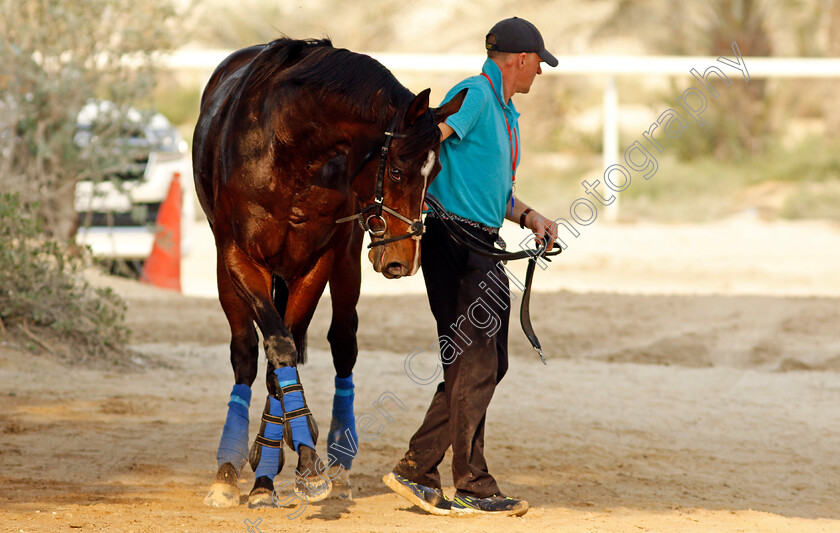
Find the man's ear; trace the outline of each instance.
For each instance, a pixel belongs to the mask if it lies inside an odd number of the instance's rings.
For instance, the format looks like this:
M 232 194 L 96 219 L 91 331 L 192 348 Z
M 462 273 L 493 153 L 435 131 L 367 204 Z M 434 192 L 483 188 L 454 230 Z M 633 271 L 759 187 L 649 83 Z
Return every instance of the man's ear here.
M 464 88 L 445 104 L 435 110 L 435 118 L 436 124 L 441 124 L 445 119 L 459 111 L 465 99 L 468 89 Z
M 430 89 L 428 88 L 419 93 L 413 100 L 405 114 L 405 121 L 408 126 L 413 125 L 415 121 L 421 117 L 428 110 L 429 102 Z

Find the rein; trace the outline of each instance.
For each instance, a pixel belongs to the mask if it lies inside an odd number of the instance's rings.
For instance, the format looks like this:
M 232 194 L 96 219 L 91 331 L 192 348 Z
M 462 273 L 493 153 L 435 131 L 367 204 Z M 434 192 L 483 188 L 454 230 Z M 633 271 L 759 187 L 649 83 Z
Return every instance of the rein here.
M 420 239 L 423 232 L 423 220 L 411 220 L 384 204 L 384 175 L 391 143 L 394 138 L 403 138 L 407 134 L 399 134 L 394 131 L 397 119 L 396 112 L 387 127 L 382 140 L 378 146 L 380 157 L 375 187 L 375 193 L 373 203 L 367 205 L 357 214 L 336 220 L 336 224 L 358 219 L 361 228 L 370 234 L 371 242 L 367 248 L 385 245 L 408 238 Z M 409 231 L 404 234 L 386 239 L 382 239 L 388 228 L 386 219 L 382 215 L 383 211 L 409 225 Z M 358 168 L 350 177 L 351 183 L 355 178 L 375 155 L 377 148 L 373 148 L 362 160 Z M 373 219 L 376 223 L 376 229 L 370 225 Z M 381 238 L 374 243 L 373 237 Z M 372 210 L 373 214 L 367 215 Z
M 434 196 L 426 194 L 426 203 L 443 225 L 450 237 L 462 246 L 479 255 L 500 261 L 516 260 L 528 258 L 529 262 L 526 273 L 525 285 L 520 310 L 520 323 L 524 333 L 533 347 L 540 356 L 543 363 L 547 364 L 542 348 L 531 323 L 530 314 L 530 298 L 532 282 L 538 257 L 544 257 L 547 261 L 562 252 L 562 247 L 558 246 L 555 250 L 547 251 L 548 240 L 546 240 L 535 250 L 524 250 L 517 252 L 507 252 L 480 240 L 471 234 L 458 224 L 448 218 L 448 213 Z

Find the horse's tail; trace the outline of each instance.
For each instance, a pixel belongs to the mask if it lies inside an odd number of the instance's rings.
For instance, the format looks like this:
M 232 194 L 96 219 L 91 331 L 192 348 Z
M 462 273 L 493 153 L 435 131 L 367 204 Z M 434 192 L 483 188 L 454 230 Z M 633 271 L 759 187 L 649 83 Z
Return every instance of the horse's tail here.
M 284 318 L 288 302 L 289 292 L 287 285 L 283 279 L 278 276 L 272 275 L 273 301 L 275 308 L 280 316 Z M 306 361 L 306 357 L 307 335 L 305 334 L 301 340 L 295 339 L 297 354 L 297 364 L 302 366 Z

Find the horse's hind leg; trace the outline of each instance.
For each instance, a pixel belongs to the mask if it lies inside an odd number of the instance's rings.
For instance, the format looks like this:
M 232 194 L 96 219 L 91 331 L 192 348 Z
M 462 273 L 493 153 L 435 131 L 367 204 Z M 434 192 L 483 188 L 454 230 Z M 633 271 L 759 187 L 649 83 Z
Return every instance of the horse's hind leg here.
M 332 497 L 352 499 L 352 488 L 349 475 L 353 460 L 358 450 L 358 438 L 355 425 L 354 408 L 354 388 L 352 372 L 357 358 L 357 341 L 356 336 L 358 324 L 356 309 L 360 292 L 361 276 L 360 254 L 361 236 L 357 235 L 355 239 L 349 239 L 344 259 L 336 260 L 329 280 L 332 305 L 332 320 L 328 335 L 336 374 L 331 425 L 328 437 L 328 452 L 336 462 L 329 469 L 328 474 L 333 483 Z
M 258 358 L 258 339 L 254 326 L 250 309 L 234 290 L 230 279 L 222 263 L 217 260 L 217 274 L 220 302 L 227 317 L 231 331 L 230 356 L 234 374 L 235 384 L 231 393 L 226 420 L 217 453 L 217 476 L 204 501 L 206 505 L 217 507 L 230 507 L 239 505 L 240 499 L 238 479 L 248 457 L 248 412 L 251 396 L 251 386 L 256 378 Z

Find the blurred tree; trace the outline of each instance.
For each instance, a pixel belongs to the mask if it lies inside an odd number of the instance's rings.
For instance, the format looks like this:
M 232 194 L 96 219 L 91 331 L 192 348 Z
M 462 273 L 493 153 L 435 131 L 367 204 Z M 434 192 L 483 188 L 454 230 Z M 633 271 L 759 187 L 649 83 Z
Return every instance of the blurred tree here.
M 128 108 L 147 103 L 153 85 L 157 54 L 173 48 L 176 33 L 175 12 L 169 0 L 149 0 L 139 3 L 129 0 L 0 0 L 0 339 L 76 361 L 91 357 L 123 364 L 128 333 L 124 323 L 125 304 L 111 291 L 93 288 L 80 274 L 86 264 L 73 249 L 72 240 L 78 224 L 74 204 L 76 183 L 81 180 L 99 181 L 121 167 L 126 146 L 124 129 L 129 123 Z M 79 113 L 87 103 L 98 100 L 110 101 L 88 130 L 90 142 L 77 142 Z
M 827 0 L 827 15 L 824 19 L 830 29 L 828 32 L 827 55 L 833 57 L 840 57 L 840 0 Z M 829 85 L 823 108 L 827 122 L 827 131 L 836 132 L 840 129 L 840 91 L 836 90 L 837 84 L 833 79 L 832 82 L 825 82 Z
M 604 21 L 595 34 L 596 39 L 606 39 L 620 35 L 632 35 L 644 42 L 648 48 L 662 55 L 686 55 L 733 56 L 732 43 L 737 42 L 742 56 L 770 56 L 773 52 L 771 33 L 767 21 L 767 4 L 758 0 L 714 0 L 704 3 L 681 0 L 672 1 L 656 0 L 635 1 L 619 0 L 612 15 Z M 675 144 L 681 157 L 688 158 L 711 154 L 730 159 L 748 153 L 754 153 L 762 151 L 775 129 L 771 115 L 772 101 L 767 92 L 767 81 L 752 78 L 746 84 L 739 75 L 706 110 L 707 124 L 701 132 L 681 137 Z M 686 87 L 672 82 L 672 91 L 664 97 L 670 104 Z M 658 31 L 647 31 L 655 27 Z
M 112 101 L 119 112 L 147 101 L 154 83 L 155 61 L 159 54 L 174 47 L 176 31 L 174 9 L 170 0 L 86 0 L 0 0 L 0 146 L 0 190 L 17 194 L 26 208 L 36 207 L 46 233 L 60 240 L 72 239 L 77 227 L 74 205 L 75 184 L 81 180 L 100 181 L 119 161 L 118 138 L 121 132 L 119 117 L 103 123 L 94 131 L 95 141 L 82 146 L 74 141 L 78 114 L 85 104 L 95 98 Z
M 205 0 L 197 12 L 199 30 L 195 32 L 194 39 L 200 46 L 236 49 L 259 43 L 265 43 L 284 35 L 293 38 L 320 38 L 326 36 L 332 38 L 337 46 L 358 49 L 378 49 L 392 37 L 392 21 L 395 15 L 411 6 L 386 0 L 368 0 L 364 2 L 349 2 L 330 0 L 311 0 L 304 6 L 288 0 L 243 0 L 234 4 L 223 0 Z
M 646 49 L 656 54 L 732 56 L 731 42 L 736 41 L 743 56 L 840 56 L 840 0 L 713 0 L 709 2 L 693 2 L 686 0 L 616 0 L 612 13 L 593 32 L 593 41 L 604 41 L 617 37 L 631 37 L 644 43 Z M 677 148 L 684 157 L 712 154 L 728 158 L 765 151 L 780 134 L 791 115 L 801 112 L 809 113 L 817 104 L 828 123 L 829 131 L 840 122 L 836 82 L 823 82 L 832 88 L 826 91 L 820 83 L 795 81 L 771 84 L 764 80 L 753 78 L 746 84 L 733 83 L 707 112 L 709 120 L 703 134 L 680 138 Z M 663 98 L 670 103 L 685 87 L 674 82 L 672 91 Z
M 752 78 L 745 84 L 743 78 L 734 78 L 731 85 L 725 89 L 726 95 L 715 100 L 715 124 L 710 124 L 706 137 L 712 137 L 711 148 L 716 155 L 731 158 L 747 153 L 759 153 L 767 147 L 769 141 L 778 130 L 778 125 L 770 114 L 774 103 L 772 95 L 768 93 L 766 80 Z M 732 43 L 736 42 L 742 56 L 772 56 L 773 50 L 764 7 L 755 0 L 716 0 L 710 4 L 710 12 L 704 23 L 708 55 L 734 57 Z

